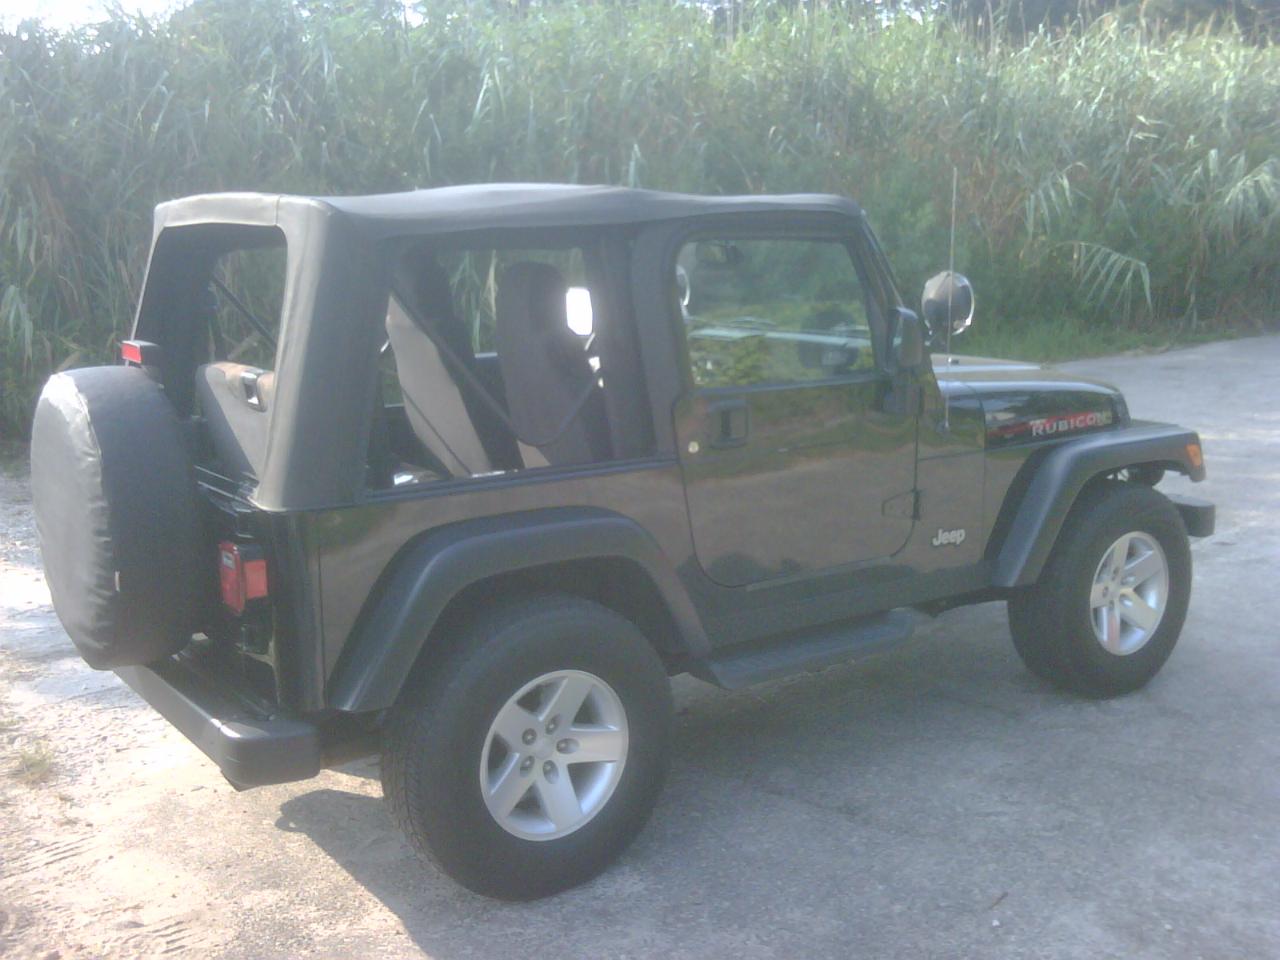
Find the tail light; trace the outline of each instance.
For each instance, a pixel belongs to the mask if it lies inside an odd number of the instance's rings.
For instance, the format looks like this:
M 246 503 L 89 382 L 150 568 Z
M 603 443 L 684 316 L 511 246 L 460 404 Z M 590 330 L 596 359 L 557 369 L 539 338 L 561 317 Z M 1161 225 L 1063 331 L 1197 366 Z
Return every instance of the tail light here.
M 161 348 L 154 343 L 138 340 L 125 340 L 120 343 L 120 352 L 121 358 L 126 364 L 143 367 L 158 366 L 161 362 Z
M 261 548 L 250 544 L 238 544 L 223 540 L 218 547 L 221 596 L 224 605 L 237 616 L 241 615 L 250 601 L 266 598 L 268 594 L 268 584 L 266 560 Z

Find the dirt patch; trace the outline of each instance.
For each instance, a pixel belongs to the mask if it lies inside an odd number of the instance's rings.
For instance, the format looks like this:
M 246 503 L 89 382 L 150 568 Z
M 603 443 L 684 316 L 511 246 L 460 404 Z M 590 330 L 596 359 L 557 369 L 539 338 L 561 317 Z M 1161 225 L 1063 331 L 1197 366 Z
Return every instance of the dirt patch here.
M 356 825 L 365 851 L 415 864 L 383 814 L 375 765 L 354 765 L 348 773 L 327 772 L 310 783 L 237 793 L 200 753 L 111 673 L 93 671 L 82 661 L 56 619 L 41 571 L 24 464 L 0 466 L 0 957 L 66 958 L 344 955 L 325 946 L 370 923 L 395 935 L 396 919 L 386 911 L 370 917 L 370 896 L 340 895 L 351 877 L 325 854 L 325 849 L 344 849 L 354 824 L 342 811 L 354 800 L 366 822 Z
M 0 954 L 18 957 L 158 956 L 215 948 L 223 938 L 218 927 L 195 922 L 210 911 L 200 884 L 173 884 L 148 858 L 139 827 L 153 817 L 153 805 L 181 779 L 191 777 L 193 786 L 207 778 L 185 758 L 185 745 L 173 742 L 160 719 L 147 711 L 113 675 L 91 672 L 78 658 L 54 616 L 40 569 L 25 477 L 10 468 L 0 478 L 0 727 Z M 143 771 L 169 767 L 167 774 L 143 777 Z

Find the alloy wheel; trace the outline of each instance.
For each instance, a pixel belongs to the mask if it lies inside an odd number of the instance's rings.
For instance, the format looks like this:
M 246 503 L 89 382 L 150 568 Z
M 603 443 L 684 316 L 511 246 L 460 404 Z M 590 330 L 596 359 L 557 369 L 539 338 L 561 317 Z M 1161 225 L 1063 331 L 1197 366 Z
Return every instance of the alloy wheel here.
M 1144 647 L 1156 631 L 1163 617 L 1168 598 L 1168 566 L 1164 551 L 1156 539 L 1145 532 L 1135 531 L 1122 535 L 1104 553 L 1095 573 L 1090 595 L 1091 619 L 1095 637 L 1105 650 L 1117 656 L 1129 656 Z
M 627 718 L 621 699 L 608 683 L 591 673 L 565 669 L 540 676 L 516 692 L 498 712 L 486 737 L 479 770 L 482 796 L 491 815 L 504 830 L 523 839 L 545 841 L 567 836 L 584 826 L 604 808 L 619 783 L 626 761 L 629 743 Z

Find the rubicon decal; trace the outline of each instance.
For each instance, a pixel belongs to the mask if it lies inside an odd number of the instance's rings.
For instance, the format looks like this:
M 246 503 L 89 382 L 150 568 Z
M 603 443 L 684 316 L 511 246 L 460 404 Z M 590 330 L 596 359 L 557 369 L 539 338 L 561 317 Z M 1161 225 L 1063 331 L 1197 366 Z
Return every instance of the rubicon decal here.
M 1049 435 L 1074 430 L 1107 425 L 1112 422 L 1112 413 L 1093 411 L 1091 412 L 1069 414 L 1029 421 L 1030 433 L 1033 437 Z
M 1046 417 L 1020 420 L 1007 423 L 993 425 L 988 428 L 988 436 L 992 439 L 1007 441 L 1018 439 L 1038 439 L 1082 430 L 1107 426 L 1113 422 L 1113 415 L 1112 411 L 1087 411 L 1058 414 Z

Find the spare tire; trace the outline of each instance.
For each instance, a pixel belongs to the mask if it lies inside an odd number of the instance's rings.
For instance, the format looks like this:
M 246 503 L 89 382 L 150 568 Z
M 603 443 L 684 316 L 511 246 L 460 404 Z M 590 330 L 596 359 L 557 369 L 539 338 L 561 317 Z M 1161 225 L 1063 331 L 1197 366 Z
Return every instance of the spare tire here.
M 212 552 L 204 550 L 194 473 L 179 417 L 160 386 L 138 367 L 89 367 L 56 374 L 47 381 L 37 405 L 31 440 L 31 478 L 34 509 L 46 576 L 57 615 L 84 659 L 96 669 L 149 664 L 181 649 L 197 628 L 211 589 L 215 566 Z

